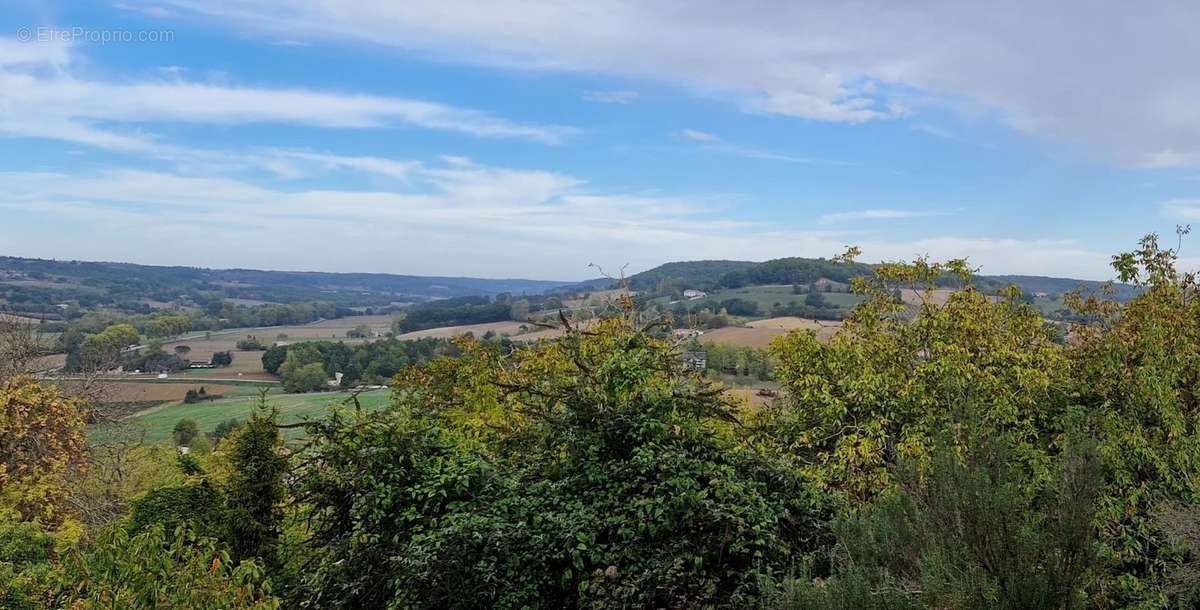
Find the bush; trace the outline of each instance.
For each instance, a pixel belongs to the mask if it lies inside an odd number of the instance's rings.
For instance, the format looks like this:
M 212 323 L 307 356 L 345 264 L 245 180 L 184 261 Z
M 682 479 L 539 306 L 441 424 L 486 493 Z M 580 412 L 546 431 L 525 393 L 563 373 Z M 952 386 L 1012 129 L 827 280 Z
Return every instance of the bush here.
M 281 379 L 284 390 L 290 393 L 301 393 L 325 390 L 329 387 L 327 382 L 328 378 L 323 364 L 318 361 L 292 370 L 284 370 Z
M 251 336 L 247 336 L 246 338 L 238 340 L 235 345 L 238 350 L 245 351 L 258 351 L 267 349 L 267 346 L 262 343 L 257 337 Z
M 634 330 L 622 320 L 608 320 L 554 343 L 506 354 L 474 341 L 465 342 L 461 359 L 435 361 L 428 369 L 396 378 L 396 409 L 335 419 L 309 427 L 313 442 L 299 478 L 298 498 L 313 507 L 313 550 L 321 554 L 306 582 L 306 600 L 324 607 L 367 608 L 404 607 L 449 608 L 508 607 L 557 608 L 695 607 L 754 604 L 759 592 L 757 573 L 781 573 L 801 554 L 818 549 L 826 540 L 819 523 L 822 501 L 782 463 L 723 440 L 720 433 L 734 408 L 718 389 L 685 372 L 666 343 Z
M 172 431 L 172 437 L 176 445 L 181 447 L 188 446 L 195 439 L 198 434 L 198 428 L 196 422 L 189 418 L 183 418 L 177 422 Z

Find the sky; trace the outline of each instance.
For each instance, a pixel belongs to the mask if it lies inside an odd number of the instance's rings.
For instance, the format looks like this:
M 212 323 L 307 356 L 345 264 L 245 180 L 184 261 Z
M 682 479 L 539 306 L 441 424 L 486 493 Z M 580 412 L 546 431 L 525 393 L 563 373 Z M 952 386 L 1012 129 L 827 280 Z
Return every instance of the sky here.
M 624 270 L 631 273 L 676 260 L 833 256 L 856 244 L 864 261 L 965 257 L 984 272 L 1110 279 L 1109 258 L 1152 231 L 1167 235 L 1200 215 L 1200 5 L 1182 2 L 1132 6 L 1124 2 L 887 2 L 551 1 L 123 0 L 118 2 L 6 0 L 0 19 L 0 255 L 198 266 L 576 280 Z M 1194 267 L 1200 245 L 1184 242 L 1182 255 Z

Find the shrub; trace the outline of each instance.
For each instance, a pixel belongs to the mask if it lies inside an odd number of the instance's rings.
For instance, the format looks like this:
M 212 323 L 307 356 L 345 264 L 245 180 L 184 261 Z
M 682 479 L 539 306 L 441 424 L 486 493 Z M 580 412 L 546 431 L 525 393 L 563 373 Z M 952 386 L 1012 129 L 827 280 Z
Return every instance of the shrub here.
M 826 539 L 818 518 L 823 508 L 819 497 L 783 463 L 725 441 L 722 432 L 734 408 L 717 388 L 686 372 L 665 342 L 638 331 L 623 320 L 605 320 L 583 332 L 571 331 L 564 340 L 507 354 L 475 341 L 463 341 L 460 359 L 445 359 L 398 377 L 395 410 L 347 415 L 309 426 L 313 442 L 298 478 L 298 498 L 313 507 L 313 550 L 321 554 L 305 582 L 307 600 L 323 607 L 558 608 L 694 607 L 753 604 L 759 595 L 757 573 L 781 573 L 800 554 L 820 548 Z

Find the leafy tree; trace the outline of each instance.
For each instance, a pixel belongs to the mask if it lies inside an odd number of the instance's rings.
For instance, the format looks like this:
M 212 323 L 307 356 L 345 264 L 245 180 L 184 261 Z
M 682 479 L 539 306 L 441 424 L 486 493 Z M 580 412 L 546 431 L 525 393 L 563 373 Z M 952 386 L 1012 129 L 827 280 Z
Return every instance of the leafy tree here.
M 250 418 L 228 438 L 228 459 L 231 473 L 225 490 L 229 507 L 229 539 L 232 556 L 239 559 L 260 559 L 269 567 L 277 566 L 278 561 L 277 552 L 282 516 L 281 507 L 285 492 L 283 477 L 287 470 L 288 459 L 282 454 L 282 439 L 276 426 L 276 412 L 268 406 L 265 391 L 260 394 L 258 406 Z
M 213 440 L 218 442 L 228 437 L 242 425 L 241 421 L 234 418 L 230 418 L 222 421 L 217 424 L 212 433 Z
M 238 350 L 245 351 L 257 351 L 266 349 L 266 347 L 257 337 L 251 336 L 247 336 L 246 338 L 238 340 L 235 345 Z
M 175 314 L 167 314 L 151 318 L 145 325 L 145 330 L 146 334 L 152 337 L 160 338 L 180 335 L 188 331 L 191 325 L 190 319 L 186 316 Z
M 809 474 L 848 501 L 866 502 L 891 485 L 890 469 L 900 458 L 926 460 L 937 436 L 954 425 L 955 406 L 966 402 L 983 405 L 982 423 L 1027 439 L 1022 451 L 1031 464 L 1044 463 L 1067 407 L 1071 379 L 1067 357 L 1037 310 L 1010 297 L 997 302 L 969 287 L 970 271 L 962 260 L 942 265 L 919 260 L 912 264 L 896 263 L 876 266 L 874 276 L 856 278 L 856 289 L 867 298 L 846 321 L 840 332 L 827 342 L 818 341 L 815 331 L 794 332 L 772 343 L 776 377 L 787 392 L 769 431 L 772 438 L 793 448 Z M 967 288 L 954 293 L 942 306 L 929 297 L 914 315 L 890 296 L 896 284 L 916 286 L 930 296 L 938 278 L 947 273 L 959 274 Z
M 350 330 L 345 334 L 349 338 L 368 338 L 372 336 L 373 332 L 370 326 L 365 324 L 361 324 Z
M 328 388 L 328 376 L 322 363 L 316 362 L 283 370 L 281 378 L 283 388 L 290 393 L 301 393 L 324 390 Z
M 182 527 L 171 536 L 165 535 L 160 527 L 154 527 L 132 536 L 120 528 L 108 528 L 100 533 L 94 543 L 68 554 L 53 575 L 56 585 L 48 592 L 52 602 L 47 608 L 152 610 L 162 608 L 186 608 L 200 610 L 274 610 L 279 607 L 279 600 L 272 596 L 262 568 L 254 562 L 236 563 L 210 539 L 198 538 Z
M 19 376 L 5 381 L 0 387 L 0 518 L 38 519 L 47 524 L 59 524 L 68 493 L 67 476 L 85 464 L 87 443 L 84 431 L 84 415 L 77 401 L 64 397 L 56 387 L 40 384 L 30 377 Z
M 213 365 L 220 367 L 230 366 L 233 361 L 233 357 L 230 351 L 221 351 L 217 352 L 214 352 L 211 358 L 211 361 Z
M 524 299 L 520 299 L 512 303 L 510 310 L 510 315 L 512 320 L 523 321 L 528 319 L 530 312 L 530 304 L 528 300 Z
M 172 438 L 177 446 L 189 446 L 198 434 L 198 428 L 196 422 L 189 418 L 183 418 L 177 422 L 172 431 Z
M 369 608 L 582 607 L 603 608 L 750 605 L 757 598 L 759 575 L 782 571 L 801 553 L 819 548 L 824 536 L 816 518 L 822 505 L 809 487 L 781 463 L 725 440 L 724 433 L 736 409 L 719 389 L 688 373 L 666 342 L 638 330 L 622 318 L 598 322 L 585 332 L 570 330 L 564 340 L 507 353 L 468 339 L 461 342 L 462 357 L 435 361 L 397 377 L 394 410 L 345 414 L 309 427 L 312 442 L 298 478 L 297 498 L 313 507 L 313 571 L 305 577 L 306 600 L 325 607 Z
M 810 291 L 805 297 L 804 301 L 805 305 L 815 308 L 823 308 L 827 306 L 826 301 L 823 294 L 815 291 Z

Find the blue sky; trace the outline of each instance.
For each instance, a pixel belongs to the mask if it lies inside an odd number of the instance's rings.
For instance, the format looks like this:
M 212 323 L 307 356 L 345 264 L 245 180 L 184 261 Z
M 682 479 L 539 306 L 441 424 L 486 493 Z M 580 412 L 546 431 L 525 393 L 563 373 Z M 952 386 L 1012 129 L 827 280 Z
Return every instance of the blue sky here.
M 1146 234 L 1200 218 L 1200 44 L 1189 28 L 1200 16 L 1184 5 L 1124 14 L 1118 6 L 1072 3 L 1013 5 L 1003 14 L 967 3 L 867 3 L 830 7 L 826 3 L 516 2 L 359 3 L 310 0 L 11 3 L 0 19 L 0 254 L 204 266 L 574 279 L 595 275 L 587 263 L 638 271 L 671 260 L 831 256 L 852 243 L 864 247 L 864 260 L 966 256 L 986 273 L 1030 273 L 1108 279 L 1108 257 Z

